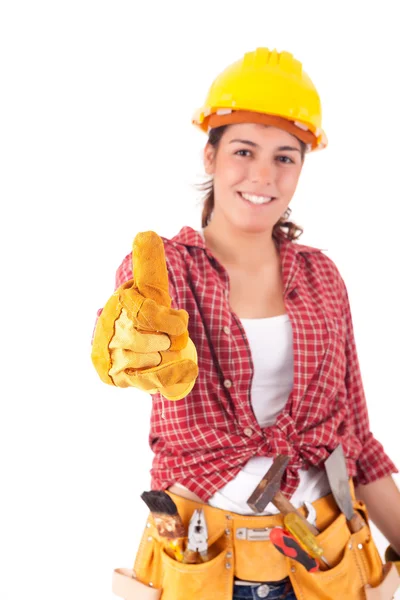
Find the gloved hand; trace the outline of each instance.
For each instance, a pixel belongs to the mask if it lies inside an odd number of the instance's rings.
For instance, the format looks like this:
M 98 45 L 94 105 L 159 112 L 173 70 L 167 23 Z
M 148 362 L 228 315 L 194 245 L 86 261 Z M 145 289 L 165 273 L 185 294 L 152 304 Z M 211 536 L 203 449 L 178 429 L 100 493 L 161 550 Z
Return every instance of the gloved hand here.
M 155 233 L 150 231 L 137 234 L 134 241 L 132 254 L 134 279 L 125 283 L 116 290 L 106 304 L 97 322 L 94 334 L 92 350 L 92 361 L 101 379 L 106 383 L 122 387 L 134 386 L 149 393 L 159 392 L 169 400 L 178 400 L 186 396 L 194 386 L 198 373 L 196 349 L 188 334 L 188 313 L 184 310 L 170 309 L 171 301 L 168 290 L 168 273 L 165 258 L 163 240 Z
M 389 545 L 386 549 L 385 554 L 385 562 L 392 562 L 394 563 L 399 574 L 400 574 L 400 557 L 393 548 Z

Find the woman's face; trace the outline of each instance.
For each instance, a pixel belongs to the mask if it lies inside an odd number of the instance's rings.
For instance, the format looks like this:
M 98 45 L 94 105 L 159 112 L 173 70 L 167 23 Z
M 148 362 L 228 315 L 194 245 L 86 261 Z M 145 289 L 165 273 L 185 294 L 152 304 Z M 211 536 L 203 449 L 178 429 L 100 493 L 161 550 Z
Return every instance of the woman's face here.
M 247 123 L 228 125 L 221 138 L 217 151 L 208 142 L 204 151 L 204 163 L 206 172 L 214 178 L 214 209 L 213 220 L 219 223 L 225 218 L 233 225 L 241 230 L 251 233 L 270 231 L 286 210 L 294 194 L 302 168 L 301 145 L 297 138 L 282 129 L 258 124 Z

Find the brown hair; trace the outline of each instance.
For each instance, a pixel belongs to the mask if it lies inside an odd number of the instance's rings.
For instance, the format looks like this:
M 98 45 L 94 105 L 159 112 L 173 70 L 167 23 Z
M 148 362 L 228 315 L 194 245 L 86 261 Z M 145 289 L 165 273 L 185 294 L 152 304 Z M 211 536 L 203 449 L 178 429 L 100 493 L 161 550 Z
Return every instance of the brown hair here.
M 294 223 L 288 220 L 292 210 L 288 207 L 284 214 L 274 226 L 272 234 L 273 238 L 278 239 L 282 236 L 291 241 L 300 237 L 303 233 L 303 229 Z M 214 189 L 212 178 L 207 181 L 197 186 L 201 191 L 206 192 L 203 201 L 203 207 L 201 221 L 203 229 L 209 224 L 214 206 Z M 210 130 L 209 135 L 208 142 L 217 150 L 220 141 L 224 132 L 228 125 L 224 125 Z M 301 160 L 304 160 L 306 149 L 306 144 L 300 140 L 298 140 L 301 146 Z

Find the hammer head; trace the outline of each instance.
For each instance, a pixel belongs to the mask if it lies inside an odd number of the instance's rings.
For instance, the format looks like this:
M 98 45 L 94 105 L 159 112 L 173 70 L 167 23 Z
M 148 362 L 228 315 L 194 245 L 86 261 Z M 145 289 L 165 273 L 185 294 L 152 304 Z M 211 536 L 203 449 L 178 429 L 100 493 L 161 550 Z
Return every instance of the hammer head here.
M 289 456 L 285 455 L 278 455 L 269 469 L 246 502 L 254 512 L 263 512 L 268 503 L 272 501 L 275 495 L 280 489 L 281 480 L 284 472 L 289 462 Z

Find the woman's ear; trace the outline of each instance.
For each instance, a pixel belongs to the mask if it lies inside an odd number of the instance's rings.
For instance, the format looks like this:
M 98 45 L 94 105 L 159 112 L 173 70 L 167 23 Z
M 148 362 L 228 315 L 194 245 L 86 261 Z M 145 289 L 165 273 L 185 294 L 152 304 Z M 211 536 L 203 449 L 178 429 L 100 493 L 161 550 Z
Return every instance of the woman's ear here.
M 215 150 L 213 146 L 209 143 L 207 143 L 204 149 L 203 159 L 204 165 L 205 170 L 208 175 L 212 175 L 214 174 L 215 164 Z

